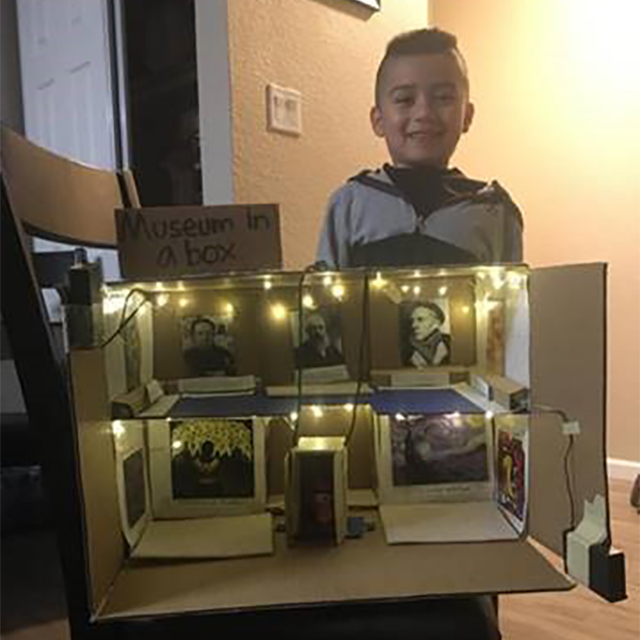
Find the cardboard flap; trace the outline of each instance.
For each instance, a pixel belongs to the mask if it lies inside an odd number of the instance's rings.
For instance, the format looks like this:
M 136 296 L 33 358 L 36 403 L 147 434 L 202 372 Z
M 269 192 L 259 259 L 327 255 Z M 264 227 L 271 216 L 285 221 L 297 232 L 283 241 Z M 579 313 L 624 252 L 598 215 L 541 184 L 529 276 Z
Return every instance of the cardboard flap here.
M 272 519 L 270 514 L 255 514 L 244 516 L 208 518 L 193 520 L 151 521 L 132 555 L 136 558 L 162 558 L 166 559 L 185 558 L 221 558 L 263 555 L 273 553 Z
M 565 590 L 572 588 L 573 582 L 559 572 L 527 541 L 495 541 L 490 543 L 386 545 L 379 521 L 375 530 L 358 540 L 350 540 L 336 547 L 287 547 L 284 535 L 275 535 L 276 554 L 258 557 L 211 561 L 131 564 L 120 573 L 99 618 L 144 617 L 203 611 L 238 611 L 243 609 L 308 605 L 348 601 L 394 600 L 429 596 Z
M 7 186 L 12 207 L 23 222 L 37 229 L 39 236 L 61 241 L 78 241 L 85 245 L 114 246 L 116 241 L 114 210 L 123 206 L 119 182 L 115 172 L 89 167 L 55 154 L 36 145 L 3 126 L 1 130 L 1 153 L 2 169 Z
M 444 543 L 504 540 L 517 539 L 518 534 L 501 513 L 499 508 L 491 501 L 479 501 L 481 502 L 384 505 L 379 506 L 387 543 L 392 544 L 431 543 Z
M 598 263 L 544 268 L 532 270 L 530 281 L 532 402 L 534 407 L 544 406 L 564 411 L 570 419 L 579 421 L 580 433 L 575 436 L 569 461 L 573 488 L 574 526 L 582 519 L 585 500 L 592 501 L 599 495 L 605 498 L 607 530 L 610 538 L 606 464 L 606 264 Z M 563 552 L 563 532 L 571 526 L 571 510 L 564 464 L 569 438 L 562 430 L 562 421 L 558 415 L 543 414 L 533 419 L 530 435 L 530 535 L 559 554 Z

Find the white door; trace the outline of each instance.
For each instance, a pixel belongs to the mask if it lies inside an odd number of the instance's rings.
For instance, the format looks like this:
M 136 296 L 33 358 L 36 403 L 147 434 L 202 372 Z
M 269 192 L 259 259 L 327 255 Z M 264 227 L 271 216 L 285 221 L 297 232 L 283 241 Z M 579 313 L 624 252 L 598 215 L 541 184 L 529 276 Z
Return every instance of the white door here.
M 101 168 L 115 168 L 114 117 L 107 7 L 106 0 L 18 0 L 17 4 L 26 136 L 34 142 L 64 156 Z
M 114 89 L 111 75 L 111 57 L 107 0 L 17 0 L 25 133 L 28 139 L 54 152 L 82 163 L 105 169 L 115 169 Z M 93 260 L 98 257 L 102 260 L 105 276 L 109 281 L 120 277 L 115 251 L 89 250 L 89 257 Z M 60 319 L 60 305 L 57 296 L 51 292 L 44 292 L 51 319 Z M 70 247 L 39 239 L 34 242 L 35 251 L 62 250 Z

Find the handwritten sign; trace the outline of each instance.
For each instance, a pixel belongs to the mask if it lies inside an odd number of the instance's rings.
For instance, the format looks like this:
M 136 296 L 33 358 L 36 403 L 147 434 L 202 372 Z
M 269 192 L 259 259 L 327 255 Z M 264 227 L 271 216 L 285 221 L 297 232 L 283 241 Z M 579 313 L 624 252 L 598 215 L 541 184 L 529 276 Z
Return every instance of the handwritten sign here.
M 271 204 L 258 205 L 182 206 L 127 209 L 116 210 L 116 226 L 120 267 L 124 278 L 155 278 L 259 269 L 277 269 L 282 267 L 282 256 L 278 206 Z

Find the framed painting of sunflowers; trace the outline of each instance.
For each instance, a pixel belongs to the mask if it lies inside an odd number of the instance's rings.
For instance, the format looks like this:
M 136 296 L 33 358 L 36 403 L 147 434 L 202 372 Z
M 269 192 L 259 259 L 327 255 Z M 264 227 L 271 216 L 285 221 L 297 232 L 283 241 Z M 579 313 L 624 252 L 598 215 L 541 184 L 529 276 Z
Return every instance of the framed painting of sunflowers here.
M 213 417 L 150 421 L 149 427 L 151 491 L 155 518 L 177 518 L 258 513 L 264 510 L 266 499 L 265 476 L 265 426 L 263 420 L 252 417 L 224 418 Z

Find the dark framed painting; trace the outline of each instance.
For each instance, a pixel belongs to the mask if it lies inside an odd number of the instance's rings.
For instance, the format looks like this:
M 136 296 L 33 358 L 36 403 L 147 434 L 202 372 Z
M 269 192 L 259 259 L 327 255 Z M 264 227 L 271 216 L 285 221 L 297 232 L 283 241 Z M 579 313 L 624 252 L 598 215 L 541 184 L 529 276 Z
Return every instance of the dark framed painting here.
M 494 479 L 492 423 L 484 414 L 455 414 L 378 416 L 377 422 L 378 441 L 377 460 L 379 485 L 383 501 L 400 503 L 409 502 L 471 500 L 491 499 Z

